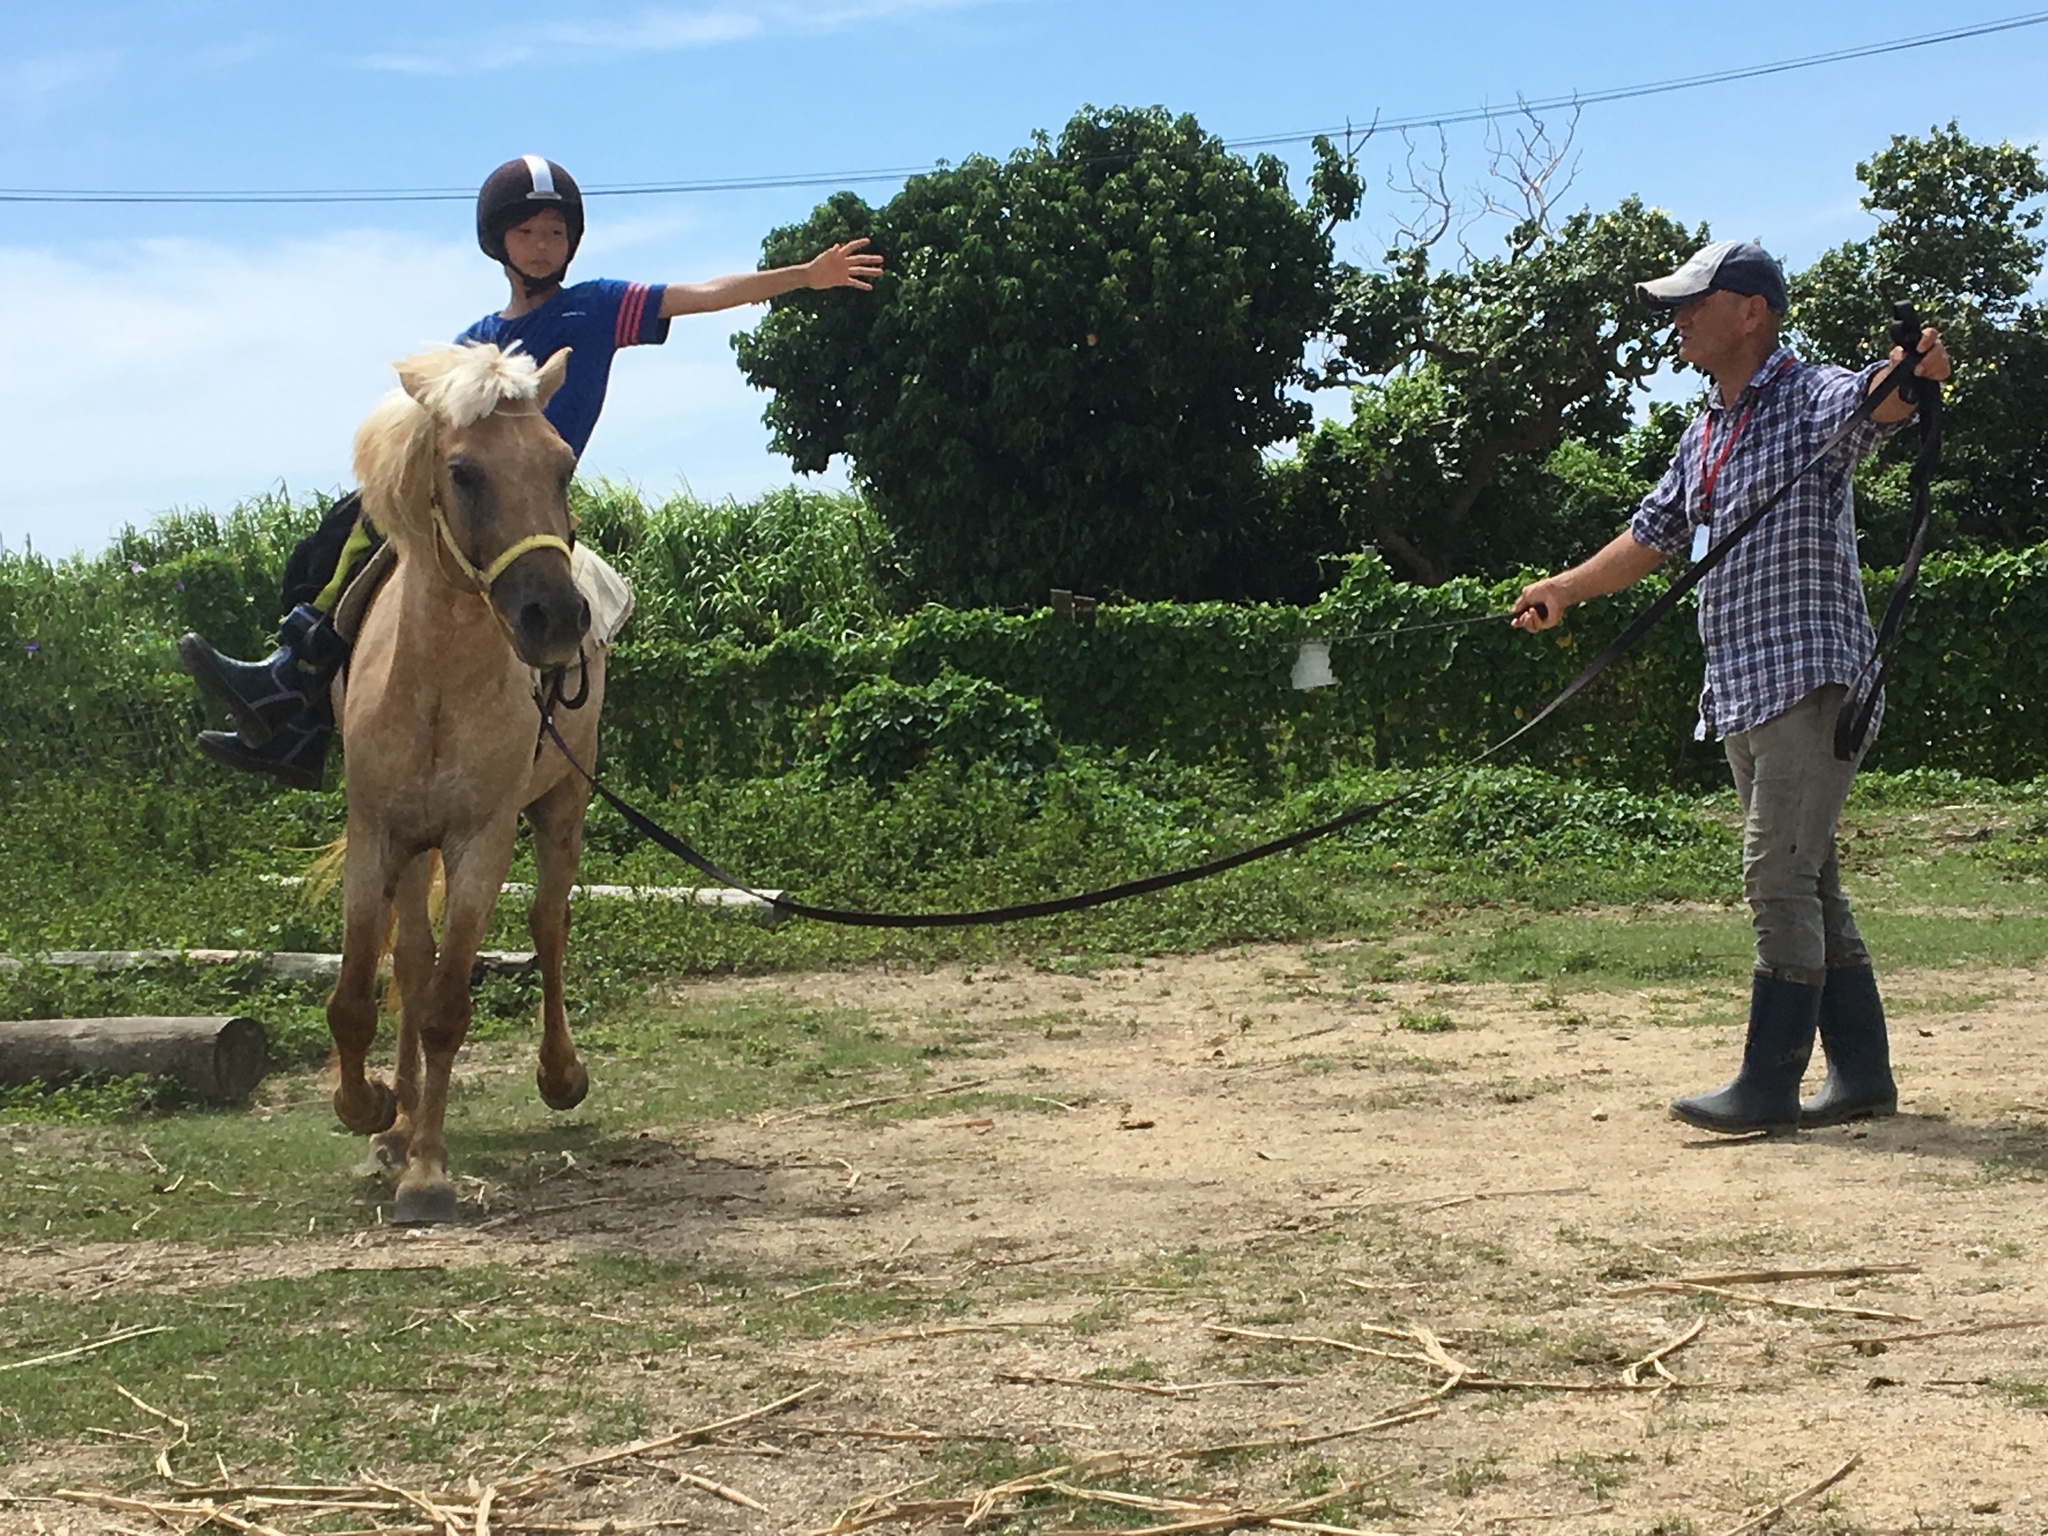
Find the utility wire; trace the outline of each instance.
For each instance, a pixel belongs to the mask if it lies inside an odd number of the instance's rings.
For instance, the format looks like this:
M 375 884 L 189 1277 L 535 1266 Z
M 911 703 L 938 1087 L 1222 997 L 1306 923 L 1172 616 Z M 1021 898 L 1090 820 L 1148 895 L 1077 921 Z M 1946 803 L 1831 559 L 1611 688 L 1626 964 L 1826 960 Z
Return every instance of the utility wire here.
M 1758 78 L 2008 32 L 2048 22 L 2048 11 L 2037 11 L 1994 21 L 1745 67 L 1595 91 L 1393 119 L 1374 118 L 1366 125 L 1374 132 L 1448 127 L 1521 115 L 1645 98 Z M 468 201 L 476 195 L 471 188 L 162 190 L 0 188 L 0 203 L 254 205 L 373 204 Z M 894 182 L 933 170 L 930 165 L 829 173 L 594 185 L 582 189 L 586 197 L 684 195 L 763 190 L 803 189 Z M 1237 149 L 1267 148 L 1359 133 L 1361 125 L 1355 122 L 1323 129 L 1225 139 L 1226 147 Z
M 1226 141 L 1234 148 L 1253 148 L 1304 142 L 1318 136 L 1336 137 L 1368 127 L 1377 132 L 1444 127 L 1494 120 L 1530 112 L 1563 109 L 1641 98 L 1756 78 L 2011 31 L 2048 22 L 2048 10 L 1971 26 L 1831 51 L 1788 60 L 1587 93 L 1574 93 L 1531 101 L 1518 100 L 1511 106 L 1476 107 L 1459 112 L 1390 120 L 1376 119 L 1367 124 L 1353 123 L 1317 130 Z

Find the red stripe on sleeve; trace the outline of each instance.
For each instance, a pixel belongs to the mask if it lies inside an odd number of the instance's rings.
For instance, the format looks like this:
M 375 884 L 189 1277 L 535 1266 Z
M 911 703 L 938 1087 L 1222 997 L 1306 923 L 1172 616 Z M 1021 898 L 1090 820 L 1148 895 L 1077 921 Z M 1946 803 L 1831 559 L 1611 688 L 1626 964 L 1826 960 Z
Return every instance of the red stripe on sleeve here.
M 623 348 L 636 344 L 647 297 L 648 291 L 646 284 L 629 284 L 623 297 L 618 315 L 615 347 Z

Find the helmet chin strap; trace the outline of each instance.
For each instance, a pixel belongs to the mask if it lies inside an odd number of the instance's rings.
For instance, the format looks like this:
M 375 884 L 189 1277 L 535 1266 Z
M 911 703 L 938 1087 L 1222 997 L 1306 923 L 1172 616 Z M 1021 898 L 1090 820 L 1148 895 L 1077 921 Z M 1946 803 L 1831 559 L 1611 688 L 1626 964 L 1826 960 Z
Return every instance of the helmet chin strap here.
M 561 285 L 566 275 L 567 268 L 566 264 L 552 274 L 537 278 L 526 273 L 509 262 L 504 264 L 516 278 L 528 299 L 536 298 L 550 290 Z

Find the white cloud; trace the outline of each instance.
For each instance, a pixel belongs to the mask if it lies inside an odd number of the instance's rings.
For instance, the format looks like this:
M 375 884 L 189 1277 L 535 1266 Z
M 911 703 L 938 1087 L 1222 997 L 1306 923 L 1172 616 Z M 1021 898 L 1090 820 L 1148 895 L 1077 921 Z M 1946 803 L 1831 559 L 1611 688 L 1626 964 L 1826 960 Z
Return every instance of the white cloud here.
M 0 543 L 17 551 L 27 543 L 52 556 L 102 547 L 119 527 L 178 505 L 225 509 L 282 481 L 295 493 L 346 486 L 352 430 L 392 381 L 389 363 L 424 343 L 444 340 L 503 298 L 502 282 L 471 246 L 365 231 L 249 249 L 197 241 L 158 241 L 82 254 L 0 246 L 0 290 L 38 296 L 10 312 L 9 368 L 0 373 L 0 416 L 16 449 L 0 489 Z M 684 476 L 702 495 L 747 494 L 789 479 L 786 463 L 766 453 L 760 399 L 740 378 L 725 338 L 753 318 L 743 312 L 677 321 L 667 347 L 629 351 L 618 360 L 608 407 L 583 467 L 667 492 Z M 653 219 L 594 242 L 580 275 L 607 275 L 606 254 L 617 254 L 622 275 L 661 280 L 703 276 L 701 245 L 689 271 L 650 269 L 650 252 L 674 226 Z M 732 268 L 752 265 L 742 252 L 723 252 Z
M 62 98 L 82 87 L 111 78 L 120 68 L 120 55 L 112 50 L 62 50 L 15 60 L 0 66 L 0 104 L 22 119 L 39 116 Z
M 481 72 L 516 66 L 543 57 L 554 59 L 684 51 L 729 44 L 772 34 L 812 34 L 837 31 L 857 25 L 995 2 L 991 0 L 843 0 L 836 4 L 789 3 L 785 0 L 741 0 L 710 8 L 655 7 L 617 18 L 544 25 L 484 39 L 441 39 L 409 49 L 367 55 L 357 61 L 368 68 L 402 73 L 448 75 Z

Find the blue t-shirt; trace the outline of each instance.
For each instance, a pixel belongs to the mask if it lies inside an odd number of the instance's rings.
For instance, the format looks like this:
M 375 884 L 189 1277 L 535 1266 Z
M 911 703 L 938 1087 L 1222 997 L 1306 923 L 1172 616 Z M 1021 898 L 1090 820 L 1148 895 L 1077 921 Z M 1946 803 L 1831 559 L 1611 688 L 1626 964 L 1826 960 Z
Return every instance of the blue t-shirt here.
M 613 358 L 622 347 L 666 342 L 670 322 L 660 315 L 664 286 L 597 279 L 563 288 L 536 309 L 510 320 L 491 313 L 462 332 L 456 341 L 489 343 L 508 348 L 515 341 L 540 364 L 565 345 L 572 349 L 564 381 L 545 408 L 546 417 L 580 459 L 597 423 L 604 402 Z

